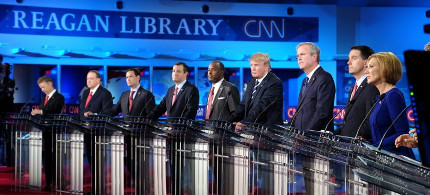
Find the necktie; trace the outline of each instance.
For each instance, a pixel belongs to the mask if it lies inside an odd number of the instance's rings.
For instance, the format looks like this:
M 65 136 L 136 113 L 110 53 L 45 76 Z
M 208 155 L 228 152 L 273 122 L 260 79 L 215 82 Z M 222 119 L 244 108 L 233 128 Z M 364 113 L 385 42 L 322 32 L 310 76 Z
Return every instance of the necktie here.
M 135 92 L 136 91 L 131 91 L 131 94 L 129 98 L 129 112 L 130 112 L 132 107 L 133 101 L 133 96 Z
M 308 77 L 305 77 L 305 79 L 302 89 L 302 95 L 303 95 L 306 89 L 309 79 Z
M 350 97 L 350 100 L 352 100 L 355 94 L 357 87 L 357 85 L 356 82 L 353 88 L 353 90 Z
M 214 91 L 214 87 L 212 87 L 209 93 L 208 101 L 207 105 L 206 114 L 206 119 L 209 119 L 210 114 L 213 100 Z
M 93 93 L 91 90 L 89 95 L 90 96 L 88 96 L 86 101 L 85 108 L 87 107 L 89 102 L 91 99 L 93 95 Z
M 173 94 L 172 103 L 172 107 L 176 99 L 177 93 L 178 88 L 176 86 Z
M 253 99 L 256 93 L 257 89 L 257 88 L 259 85 L 260 84 L 258 80 L 256 80 L 256 83 L 253 89 L 252 96 L 251 98 Z
M 44 102 L 44 105 L 45 107 L 49 99 L 49 95 L 46 95 Z

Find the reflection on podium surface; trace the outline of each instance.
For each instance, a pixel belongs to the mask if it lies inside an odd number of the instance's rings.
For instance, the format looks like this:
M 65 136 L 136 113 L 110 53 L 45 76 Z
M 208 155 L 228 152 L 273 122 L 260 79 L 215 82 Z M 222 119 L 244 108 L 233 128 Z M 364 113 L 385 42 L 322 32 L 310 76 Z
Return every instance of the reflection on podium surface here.
M 430 194 L 430 181 L 429 168 L 423 166 L 418 162 L 377 149 L 372 146 L 355 139 L 339 136 L 326 132 L 308 130 L 304 131 L 281 125 L 270 127 L 248 122 L 243 130 L 235 131 L 234 124 L 224 121 L 213 120 L 195 121 L 183 118 L 169 118 L 157 121 L 143 117 L 127 117 L 127 121 L 102 115 L 93 115 L 83 122 L 67 115 L 55 115 L 40 117 L 23 114 L 10 114 L 7 120 L 7 130 L 14 136 L 15 172 L 16 189 L 29 187 L 44 188 L 46 174 L 53 174 L 53 190 L 59 192 L 109 194 L 274 194 L 382 194 L 392 192 L 404 194 Z M 54 161 L 51 173 L 41 157 L 52 153 Z M 52 148 L 42 147 L 46 138 L 54 138 Z M 44 136 L 47 132 L 55 136 Z

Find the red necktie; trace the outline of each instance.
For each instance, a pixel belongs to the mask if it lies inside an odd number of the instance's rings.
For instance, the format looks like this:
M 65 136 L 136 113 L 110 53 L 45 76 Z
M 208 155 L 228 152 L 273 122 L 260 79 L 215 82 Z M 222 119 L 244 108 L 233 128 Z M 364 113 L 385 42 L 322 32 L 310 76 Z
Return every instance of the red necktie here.
M 131 91 L 131 94 L 129 98 L 129 113 L 131 111 L 133 100 L 133 96 L 135 92 L 136 91 Z
M 89 95 L 90 96 L 88 96 L 86 101 L 85 108 L 87 107 L 89 102 L 91 99 L 93 95 L 93 93 L 91 90 Z
M 208 101 L 207 105 L 206 114 L 206 119 L 209 119 L 210 114 L 213 100 L 214 91 L 214 87 L 212 87 L 209 93 Z
M 350 100 L 352 100 L 355 94 L 357 88 L 357 84 L 355 84 L 353 88 L 353 90 L 351 94 Z
M 44 107 L 45 107 L 49 99 L 49 95 L 46 95 L 44 102 Z
M 173 94 L 172 103 L 172 107 L 176 99 L 177 93 L 178 88 L 176 87 L 175 86 L 175 90 Z

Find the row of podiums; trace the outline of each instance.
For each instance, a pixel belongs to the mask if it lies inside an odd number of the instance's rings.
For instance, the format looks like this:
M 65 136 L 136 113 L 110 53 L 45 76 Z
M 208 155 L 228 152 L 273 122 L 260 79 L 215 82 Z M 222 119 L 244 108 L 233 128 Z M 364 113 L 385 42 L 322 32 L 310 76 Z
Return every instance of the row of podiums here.
M 44 171 L 42 155 L 53 155 L 55 170 L 54 187 L 57 192 L 103 194 L 152 194 L 156 195 L 173 194 L 224 194 L 228 195 L 259 194 L 275 195 L 288 194 L 430 194 L 430 169 L 413 160 L 377 149 L 371 145 L 352 139 L 318 131 L 304 131 L 281 125 L 270 128 L 257 124 L 248 123 L 245 129 L 238 132 L 234 131 L 234 125 L 225 121 L 195 121 L 182 118 L 173 118 L 157 121 L 141 117 L 129 117 L 127 121 L 121 119 L 98 115 L 92 116 L 87 121 L 80 121 L 69 115 L 55 115 L 40 117 L 23 114 L 11 114 L 7 121 L 7 130 L 13 135 L 13 150 L 15 162 L 15 189 L 31 187 L 41 189 L 44 185 Z M 43 131 L 52 132 L 53 150 L 47 152 L 42 146 L 44 141 Z

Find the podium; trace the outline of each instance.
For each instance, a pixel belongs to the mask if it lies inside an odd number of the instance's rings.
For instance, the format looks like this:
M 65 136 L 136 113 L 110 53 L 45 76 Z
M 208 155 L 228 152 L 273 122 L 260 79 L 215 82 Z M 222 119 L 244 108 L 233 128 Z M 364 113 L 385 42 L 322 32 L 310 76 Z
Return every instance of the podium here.
M 245 123 L 245 128 L 235 132 L 233 124 L 225 121 L 210 120 L 196 121 L 183 118 L 169 118 L 157 121 L 143 117 L 127 117 L 126 121 L 116 118 L 100 115 L 91 116 L 83 122 L 67 115 L 56 115 L 41 117 L 22 114 L 10 114 L 6 121 L 6 129 L 14 135 L 12 152 L 15 156 L 15 185 L 17 189 L 24 187 L 41 188 L 46 185 L 47 176 L 51 176 L 56 192 L 82 194 L 88 193 L 99 194 L 154 194 L 158 195 L 173 194 L 260 194 L 268 195 L 287 194 L 383 194 L 391 193 L 408 194 L 430 194 L 430 169 L 413 160 L 378 149 L 371 145 L 352 138 L 333 135 L 327 132 L 308 130 L 300 130 L 282 125 L 269 127 L 254 123 Z M 51 154 L 52 162 L 47 161 L 47 154 Z

